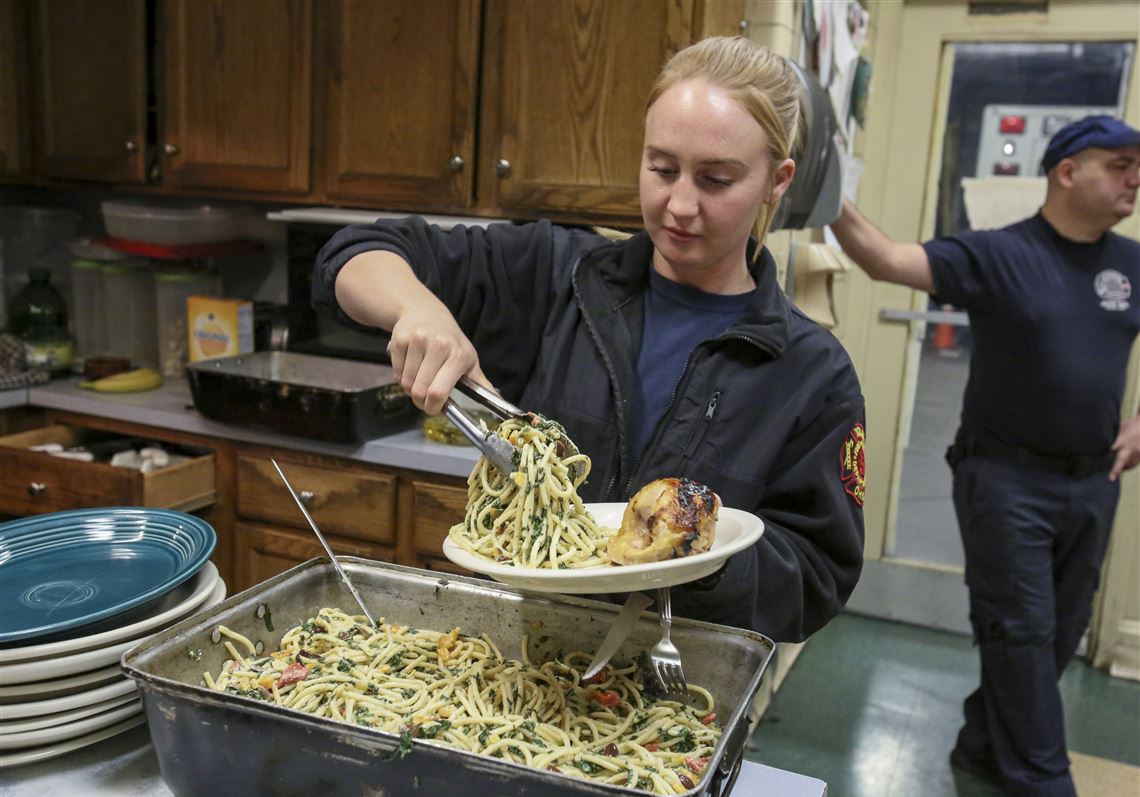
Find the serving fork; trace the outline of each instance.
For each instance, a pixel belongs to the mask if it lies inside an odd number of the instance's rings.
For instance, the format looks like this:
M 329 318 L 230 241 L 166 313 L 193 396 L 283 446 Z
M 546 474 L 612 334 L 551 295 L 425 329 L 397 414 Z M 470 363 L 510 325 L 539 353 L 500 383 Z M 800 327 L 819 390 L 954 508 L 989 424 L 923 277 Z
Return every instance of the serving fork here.
M 669 694 L 684 693 L 687 689 L 687 683 L 683 672 L 680 653 L 676 646 L 672 643 L 670 637 L 672 616 L 670 591 L 668 587 L 662 587 L 657 590 L 658 611 L 662 637 L 648 652 L 650 667 L 665 693 Z

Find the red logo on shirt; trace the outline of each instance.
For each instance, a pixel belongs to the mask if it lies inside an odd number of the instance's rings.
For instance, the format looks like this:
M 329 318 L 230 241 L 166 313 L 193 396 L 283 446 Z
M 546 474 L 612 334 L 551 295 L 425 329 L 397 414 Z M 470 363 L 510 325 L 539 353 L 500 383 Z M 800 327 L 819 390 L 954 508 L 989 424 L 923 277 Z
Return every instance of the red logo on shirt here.
M 840 467 L 840 476 L 845 490 L 854 500 L 858 506 L 863 507 L 866 478 L 864 448 L 865 450 L 865 430 L 862 423 L 856 423 L 844 440 L 841 448 Z

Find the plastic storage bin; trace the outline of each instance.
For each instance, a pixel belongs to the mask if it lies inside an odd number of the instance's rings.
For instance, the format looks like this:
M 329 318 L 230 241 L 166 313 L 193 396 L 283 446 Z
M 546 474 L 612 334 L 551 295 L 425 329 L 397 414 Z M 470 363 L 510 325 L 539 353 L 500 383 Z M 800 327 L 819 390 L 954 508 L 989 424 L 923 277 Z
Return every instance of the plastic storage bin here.
M 163 245 L 191 245 L 235 240 L 243 237 L 243 226 L 250 214 L 247 210 L 212 206 L 182 207 L 166 207 L 119 201 L 104 201 L 101 206 L 105 229 L 110 236 L 131 241 Z
M 158 341 L 159 359 L 159 369 L 165 377 L 182 377 L 188 360 L 188 334 L 187 297 L 196 295 L 220 296 L 220 280 L 217 275 L 207 272 L 160 272 L 155 275 L 155 286 L 159 333 Z
M 104 312 L 103 339 L 107 353 L 127 357 L 133 367 L 158 367 L 158 333 L 154 279 L 146 264 L 134 261 L 125 261 L 121 263 L 103 264 L 100 269 Z

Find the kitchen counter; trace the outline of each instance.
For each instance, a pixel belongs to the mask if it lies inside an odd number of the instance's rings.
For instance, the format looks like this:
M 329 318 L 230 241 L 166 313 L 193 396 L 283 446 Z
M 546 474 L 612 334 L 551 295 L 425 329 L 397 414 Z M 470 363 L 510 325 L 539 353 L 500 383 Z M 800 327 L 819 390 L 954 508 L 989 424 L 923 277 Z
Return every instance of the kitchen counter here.
M 172 794 L 161 777 L 147 726 L 142 725 L 112 738 L 54 759 L 0 771 L 0 792 L 7 797 L 141 797 L 167 797 Z M 754 795 L 778 795 L 782 797 L 825 797 L 828 789 L 823 781 L 746 761 L 731 793 L 732 797 L 750 797 Z
M 472 447 L 443 445 L 426 440 L 419 427 L 356 445 L 333 444 L 211 421 L 195 411 L 188 383 L 184 380 L 168 380 L 161 388 L 135 393 L 115 394 L 99 393 L 78 387 L 79 378 L 54 380 L 44 385 L 0 392 L 0 408 L 26 405 L 61 410 L 201 435 L 348 458 L 370 463 L 451 476 L 467 477 L 478 459 L 478 451 Z

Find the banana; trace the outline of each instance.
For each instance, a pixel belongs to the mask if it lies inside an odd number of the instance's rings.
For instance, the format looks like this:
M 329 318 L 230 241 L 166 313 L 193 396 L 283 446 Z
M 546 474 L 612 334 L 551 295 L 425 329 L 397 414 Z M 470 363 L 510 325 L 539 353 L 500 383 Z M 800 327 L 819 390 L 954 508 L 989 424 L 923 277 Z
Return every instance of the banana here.
M 98 392 L 119 393 L 136 392 L 154 389 L 163 384 L 163 376 L 152 368 L 139 368 L 90 381 L 80 382 L 79 387 L 92 389 Z

